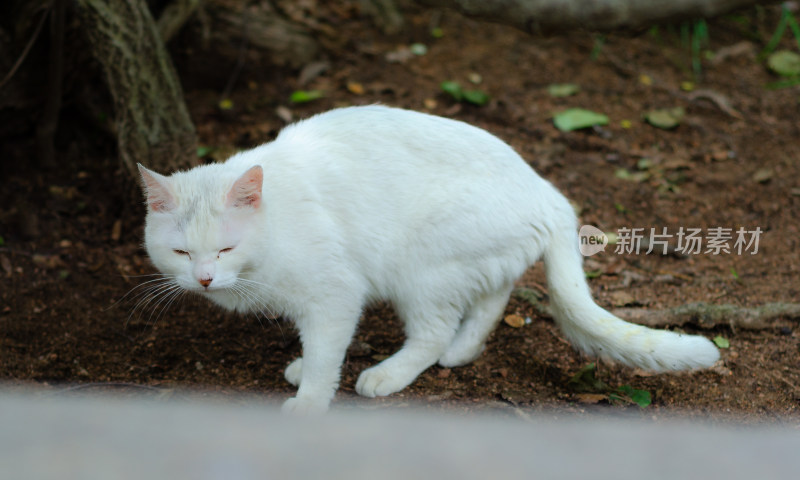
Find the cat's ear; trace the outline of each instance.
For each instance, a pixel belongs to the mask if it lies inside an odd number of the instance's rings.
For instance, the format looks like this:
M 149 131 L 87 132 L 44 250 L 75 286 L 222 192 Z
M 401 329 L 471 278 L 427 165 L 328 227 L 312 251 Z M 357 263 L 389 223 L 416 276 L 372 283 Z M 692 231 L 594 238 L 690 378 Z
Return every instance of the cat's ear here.
M 261 205 L 263 177 L 263 171 L 261 167 L 257 165 L 252 167 L 237 179 L 227 194 L 226 203 L 226 207 L 249 207 L 255 209 Z
M 170 191 L 167 178 L 146 168 L 140 164 L 137 164 L 142 179 L 146 194 L 149 209 L 155 212 L 164 212 L 169 211 L 175 208 L 176 204 L 174 197 Z

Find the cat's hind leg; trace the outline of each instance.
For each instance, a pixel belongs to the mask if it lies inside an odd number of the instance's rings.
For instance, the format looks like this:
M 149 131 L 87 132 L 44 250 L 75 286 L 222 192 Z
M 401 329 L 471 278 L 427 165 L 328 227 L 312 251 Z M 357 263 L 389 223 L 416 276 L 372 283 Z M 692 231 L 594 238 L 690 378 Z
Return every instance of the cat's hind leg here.
M 398 312 L 405 322 L 406 340 L 403 347 L 393 355 L 380 363 L 363 371 L 357 381 L 356 390 L 360 395 L 368 397 L 385 396 L 400 391 L 411 383 L 425 370 L 436 363 L 450 345 L 458 327 L 462 311 L 453 305 L 448 304 L 440 307 L 418 305 L 412 308 L 398 308 Z
M 487 338 L 496 327 L 504 311 L 514 284 L 510 283 L 495 291 L 485 294 L 476 300 L 467 312 L 453 340 L 438 362 L 442 367 L 453 367 L 465 365 L 473 361 L 483 352 Z

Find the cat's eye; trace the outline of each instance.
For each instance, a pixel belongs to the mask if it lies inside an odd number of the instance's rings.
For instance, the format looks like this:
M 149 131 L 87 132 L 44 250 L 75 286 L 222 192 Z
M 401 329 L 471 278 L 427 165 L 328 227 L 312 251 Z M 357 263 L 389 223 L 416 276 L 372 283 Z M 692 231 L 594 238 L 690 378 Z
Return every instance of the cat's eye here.
M 221 254 L 229 252 L 233 250 L 233 247 L 229 247 L 219 250 L 217 258 L 219 258 Z
M 190 257 L 190 256 L 189 252 L 183 250 L 177 249 L 173 249 L 173 252 L 180 255 L 184 255 L 188 257 Z

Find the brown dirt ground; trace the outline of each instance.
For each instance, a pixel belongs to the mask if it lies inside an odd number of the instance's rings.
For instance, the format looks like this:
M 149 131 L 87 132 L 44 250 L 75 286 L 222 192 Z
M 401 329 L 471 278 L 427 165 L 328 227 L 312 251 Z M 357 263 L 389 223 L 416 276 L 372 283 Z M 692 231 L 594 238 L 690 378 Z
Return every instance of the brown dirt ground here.
M 187 87 L 187 99 L 203 145 L 216 148 L 206 160 L 223 160 L 228 153 L 272 139 L 284 124 L 275 108 L 288 107 L 296 119 L 337 106 L 379 102 L 454 117 L 488 129 L 513 145 L 544 176 L 561 188 L 580 208 L 582 221 L 612 232 L 622 227 L 699 227 L 762 228 L 758 254 L 691 255 L 687 257 L 602 253 L 588 260 L 585 268 L 600 274 L 589 281 L 599 303 L 610 308 L 631 302 L 644 309 L 659 309 L 700 301 L 748 306 L 798 301 L 800 189 L 800 94 L 798 87 L 770 90 L 764 85 L 777 79 L 755 57 L 777 20 L 771 9 L 763 19 L 746 12 L 743 22 L 730 18 L 710 22 L 710 51 L 718 54 L 714 61 L 705 57 L 696 90 L 712 91 L 693 99 L 680 83 L 694 80 L 688 66 L 691 56 L 670 29 L 634 37 L 608 36 L 596 61 L 591 58 L 595 37 L 581 32 L 542 40 L 508 28 L 467 20 L 451 13 L 411 12 L 406 33 L 386 37 L 346 8 L 325 18 L 346 41 L 327 47 L 328 69 L 301 88 L 324 90 L 323 100 L 292 106 L 287 97 L 299 87 L 296 71 L 247 68 L 237 80 L 231 112 L 216 108 L 222 85 L 204 85 L 185 74 L 202 61 L 176 46 L 175 54 Z M 63 139 L 61 167 L 41 173 L 29 162 L 5 162 L 0 206 L 0 378 L 8 385 L 34 385 L 50 391 L 83 384 L 83 390 L 139 386 L 232 393 L 249 392 L 280 400 L 294 391 L 282 378 L 282 369 L 299 353 L 300 345 L 290 324 L 229 315 L 195 299 L 184 299 L 164 311 L 151 305 L 135 310 L 135 300 L 120 300 L 141 281 L 137 276 L 153 272 L 141 247 L 143 211 L 132 181 L 118 168 L 112 154 L 97 155 L 98 134 L 86 132 Z M 653 404 L 647 408 L 592 401 L 570 389 L 566 380 L 588 362 L 567 345 L 550 319 L 537 316 L 527 303 L 513 298 L 506 310 L 533 320 L 519 329 L 501 323 L 483 356 L 471 366 L 449 370 L 433 366 L 406 390 L 385 400 L 358 400 L 364 406 L 415 403 L 461 411 L 496 409 L 554 415 L 585 412 L 626 413 L 651 419 L 673 414 L 753 422 L 780 420 L 797 425 L 800 418 L 800 354 L 796 319 L 782 319 L 769 328 L 746 330 L 722 324 L 707 330 L 685 324 L 685 331 L 730 339 L 717 369 L 687 374 L 653 375 L 601 363 L 597 376 L 611 386 L 628 385 L 653 393 Z M 390 307 L 380 304 L 367 312 L 346 362 L 337 403 L 355 400 L 354 385 L 358 372 L 399 348 L 403 335 Z M 561 133 L 552 125 L 551 113 L 573 105 L 607 113 L 611 123 L 595 130 Z M 492 100 L 484 107 L 456 104 L 438 90 L 441 80 L 457 80 L 467 86 L 476 73 Z M 682 106 L 688 113 L 680 127 L 665 132 L 643 122 L 643 110 Z M 429 52 L 402 63 L 388 63 L 385 54 L 415 42 L 428 44 Z M 616 178 L 618 168 L 637 171 L 637 161 L 651 159 L 651 177 L 640 182 Z M 552 98 L 545 89 L 550 83 L 579 83 L 582 91 L 570 98 Z M 519 286 L 546 291 L 540 265 L 519 281 Z M 437 18 L 445 36 L 435 40 L 428 31 Z M 26 158 L 25 140 L 11 158 Z M 61 125 L 72 122 L 67 109 Z M 738 113 L 725 113 L 725 101 Z

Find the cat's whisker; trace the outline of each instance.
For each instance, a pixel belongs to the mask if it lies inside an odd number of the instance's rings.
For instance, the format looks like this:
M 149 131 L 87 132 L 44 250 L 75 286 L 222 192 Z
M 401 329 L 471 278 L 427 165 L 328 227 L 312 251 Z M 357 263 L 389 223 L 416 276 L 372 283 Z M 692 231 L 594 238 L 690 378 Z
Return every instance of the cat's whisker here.
M 126 325 L 134 315 L 137 315 L 137 311 L 143 310 L 152 299 L 153 296 L 158 294 L 160 291 L 169 286 L 169 281 L 163 281 L 155 285 L 151 285 L 137 293 L 131 300 L 135 300 L 135 304 L 129 313 Z
M 245 283 L 249 286 L 257 286 L 267 291 L 270 295 L 278 298 L 278 300 L 287 301 L 287 296 L 271 285 L 243 277 L 239 277 L 238 280 Z
M 147 323 L 149 327 L 153 315 L 153 311 L 167 298 L 176 291 L 182 291 L 184 290 L 171 279 L 165 279 L 160 283 L 149 287 L 141 294 L 136 298 L 140 298 L 132 310 L 128 318 L 128 322 L 132 316 L 136 314 L 137 310 L 141 312 L 152 307 Z
M 154 324 L 158 322 L 161 317 L 167 312 L 174 302 L 181 298 L 185 295 L 186 291 L 179 287 L 172 290 L 161 303 L 162 306 L 160 310 L 157 314 Z
M 271 308 L 269 304 L 259 297 L 254 289 L 253 284 L 259 284 L 259 282 L 250 281 L 246 281 L 241 283 L 237 282 L 231 289 L 240 298 L 246 302 L 255 304 L 258 308 L 253 312 L 260 325 L 264 328 L 261 318 L 277 326 L 285 341 L 285 336 L 281 324 L 277 319 L 279 315 Z
M 157 273 L 155 274 L 142 275 L 142 277 L 156 277 L 138 284 L 129 290 L 120 298 L 110 306 L 105 309 L 105 311 L 112 309 L 128 298 L 132 294 L 138 290 L 137 294 L 131 300 L 138 298 L 141 294 L 141 289 L 156 282 L 167 280 L 168 281 L 173 281 L 175 277 L 171 275 Z
M 150 327 L 154 326 L 157 322 L 160 316 L 159 309 L 170 297 L 181 290 L 177 285 L 171 285 L 162 290 L 152 297 L 150 300 L 155 302 L 150 309 L 150 313 L 147 320 L 146 325 Z

